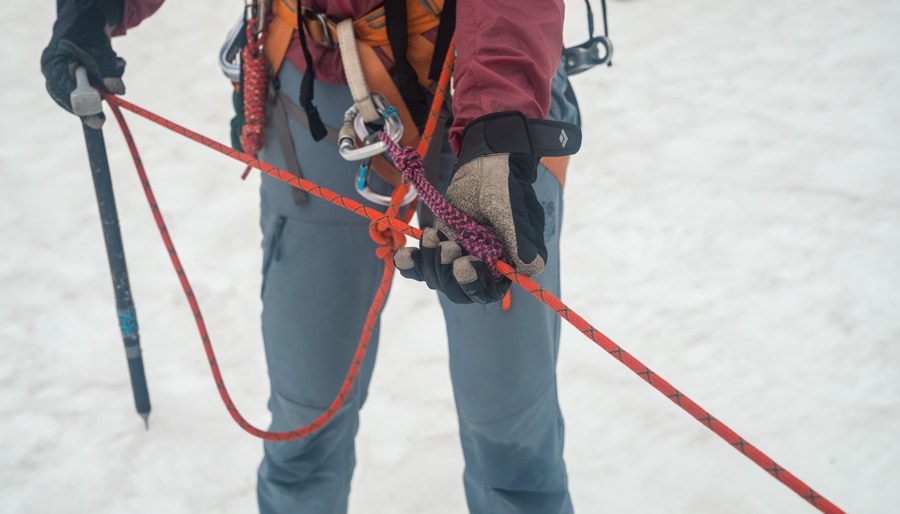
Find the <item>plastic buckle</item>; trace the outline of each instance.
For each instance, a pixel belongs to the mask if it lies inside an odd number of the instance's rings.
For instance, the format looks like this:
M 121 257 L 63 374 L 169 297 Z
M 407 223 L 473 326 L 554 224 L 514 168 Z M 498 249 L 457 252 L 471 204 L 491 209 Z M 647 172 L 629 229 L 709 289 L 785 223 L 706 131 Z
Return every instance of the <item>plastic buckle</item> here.
M 304 10 L 304 17 L 319 24 L 322 32 L 323 37 L 323 41 L 314 41 L 319 45 L 329 49 L 337 48 L 337 44 L 332 39 L 329 30 L 328 23 L 328 19 L 325 13 L 311 10 Z
M 567 75 L 571 76 L 589 70 L 595 66 L 604 64 L 611 65 L 611 57 L 613 52 L 613 48 L 609 39 L 605 36 L 598 36 L 592 38 L 578 46 L 566 48 L 563 52 L 565 68 Z M 602 55 L 599 49 L 603 48 Z
M 389 206 L 392 199 L 392 194 L 385 195 L 375 192 L 370 185 L 370 179 L 373 175 L 371 167 L 371 160 L 367 158 L 361 162 L 358 171 L 355 182 L 355 189 L 359 195 L 373 203 L 383 206 Z M 409 190 L 402 200 L 401 205 L 406 206 L 417 197 L 417 192 L 414 186 L 410 185 Z M 382 180 L 384 188 L 389 189 L 390 185 Z M 374 176 L 379 178 L 376 173 Z
M 355 161 L 367 159 L 386 151 L 386 144 L 377 137 L 381 132 L 385 132 L 393 142 L 399 142 L 404 132 L 403 124 L 396 109 L 381 94 L 373 93 L 371 97 L 379 114 L 382 118 L 382 130 L 374 132 L 370 130 L 355 104 L 346 111 L 338 142 L 340 155 L 346 160 Z M 357 147 L 356 142 L 357 137 L 364 142 L 361 146 Z

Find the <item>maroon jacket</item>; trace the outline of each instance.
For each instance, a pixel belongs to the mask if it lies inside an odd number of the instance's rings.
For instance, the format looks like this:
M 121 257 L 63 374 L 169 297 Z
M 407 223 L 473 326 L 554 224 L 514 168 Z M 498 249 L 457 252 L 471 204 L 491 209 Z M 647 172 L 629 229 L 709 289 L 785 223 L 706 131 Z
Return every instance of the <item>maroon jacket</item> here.
M 546 118 L 550 103 L 550 84 L 562 51 L 562 32 L 564 12 L 564 0 L 458 0 L 455 38 L 457 57 L 454 78 L 455 94 L 453 100 L 454 123 L 450 131 L 451 146 L 458 153 L 463 129 L 473 119 L 493 112 L 516 110 L 531 118 Z M 311 0 L 302 2 L 336 20 L 359 17 L 381 4 L 381 0 Z M 337 51 L 310 45 L 316 64 L 316 78 L 327 82 L 344 83 L 343 72 Z M 124 0 L 124 13 L 119 33 L 135 26 L 157 9 L 165 0 Z M 305 62 L 295 43 L 286 56 L 301 71 L 305 69 Z

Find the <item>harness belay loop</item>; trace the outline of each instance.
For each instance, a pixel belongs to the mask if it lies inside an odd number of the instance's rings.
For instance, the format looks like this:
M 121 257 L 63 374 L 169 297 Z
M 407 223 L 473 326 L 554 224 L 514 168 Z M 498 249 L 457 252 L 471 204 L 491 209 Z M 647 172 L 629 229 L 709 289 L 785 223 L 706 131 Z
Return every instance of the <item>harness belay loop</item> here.
M 246 25 L 247 44 L 243 48 L 241 54 L 242 77 L 241 92 L 243 96 L 243 109 L 245 122 L 241 130 L 240 141 L 242 147 L 245 152 L 255 156 L 263 146 L 264 140 L 264 130 L 267 122 L 266 117 L 266 105 L 268 90 L 268 66 L 262 49 L 266 38 L 266 24 L 258 21 L 264 14 L 263 9 L 258 9 L 254 17 L 248 19 Z

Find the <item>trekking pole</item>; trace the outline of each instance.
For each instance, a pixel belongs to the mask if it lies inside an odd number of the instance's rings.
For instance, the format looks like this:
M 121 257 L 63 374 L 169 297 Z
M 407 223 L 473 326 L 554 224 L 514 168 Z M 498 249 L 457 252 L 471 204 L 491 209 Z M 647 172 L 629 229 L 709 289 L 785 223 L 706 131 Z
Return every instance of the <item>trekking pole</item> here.
M 101 221 L 115 295 L 120 330 L 123 338 L 136 410 L 143 420 L 147 430 L 151 407 L 141 353 L 137 317 L 131 293 L 107 155 L 102 129 L 94 129 L 82 122 L 84 134 Z M 76 70 L 76 87 L 70 95 L 70 100 L 74 114 L 81 116 L 96 115 L 102 113 L 101 97 L 98 91 L 90 86 L 85 68 L 79 66 Z

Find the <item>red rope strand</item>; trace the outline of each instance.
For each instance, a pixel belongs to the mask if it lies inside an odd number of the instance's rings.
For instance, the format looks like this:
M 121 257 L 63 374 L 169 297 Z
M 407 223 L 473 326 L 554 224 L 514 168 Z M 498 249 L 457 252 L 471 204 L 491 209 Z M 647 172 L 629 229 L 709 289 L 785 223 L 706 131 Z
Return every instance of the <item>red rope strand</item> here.
M 419 239 L 421 231 L 396 218 L 363 205 L 271 165 L 190 130 L 111 94 L 105 96 L 125 134 L 126 141 L 133 154 L 138 171 L 154 216 L 197 321 L 197 325 L 221 397 L 234 420 L 246 431 L 261 438 L 280 441 L 302 437 L 316 430 L 333 417 L 351 389 L 355 375 L 362 362 L 377 312 L 374 308 L 380 302 L 390 285 L 393 267 L 387 266 L 375 300 L 369 312 L 360 343 L 343 386 L 331 406 L 316 420 L 305 427 L 289 432 L 267 432 L 254 427 L 239 414 L 225 388 L 197 302 L 174 248 L 152 192 L 132 138 L 118 107 L 122 107 L 181 135 L 341 207 L 371 220 L 379 226 Z M 632 371 L 694 418 L 819 510 L 829 514 L 843 511 L 716 418 L 589 323 L 559 299 L 526 276 L 520 274 L 506 262 L 498 261 L 495 269 L 508 277 L 546 305 Z

